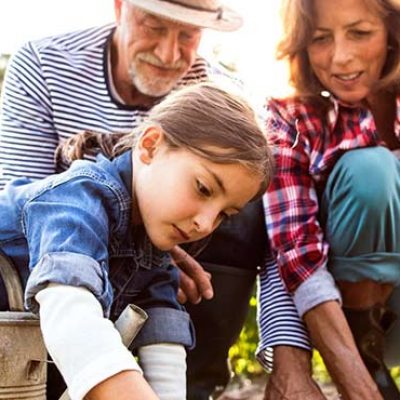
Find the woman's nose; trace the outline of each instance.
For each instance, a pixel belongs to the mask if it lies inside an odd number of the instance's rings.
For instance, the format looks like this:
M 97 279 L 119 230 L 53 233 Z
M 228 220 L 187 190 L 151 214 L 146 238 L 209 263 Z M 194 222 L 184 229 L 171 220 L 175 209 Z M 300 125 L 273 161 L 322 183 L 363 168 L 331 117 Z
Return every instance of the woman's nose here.
M 353 50 L 351 45 L 347 40 L 343 39 L 338 39 L 340 40 L 335 41 L 332 58 L 333 63 L 337 64 L 338 65 L 342 65 L 346 64 L 352 60 L 353 56 Z

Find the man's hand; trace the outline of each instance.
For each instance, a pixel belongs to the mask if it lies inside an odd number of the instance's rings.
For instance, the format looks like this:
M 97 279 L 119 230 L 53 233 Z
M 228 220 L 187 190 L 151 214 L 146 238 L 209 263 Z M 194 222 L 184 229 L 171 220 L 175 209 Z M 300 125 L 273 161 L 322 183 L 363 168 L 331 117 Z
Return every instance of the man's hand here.
M 274 348 L 274 369 L 268 380 L 263 400 L 324 400 L 326 399 L 318 386 L 311 377 L 311 353 L 305 350 L 299 348 L 288 346 L 278 346 Z
M 175 246 L 170 252 L 173 259 L 174 263 L 180 270 L 180 286 L 178 292 L 178 301 L 182 304 L 188 301 L 194 304 L 198 303 L 203 299 L 210 299 L 214 296 L 211 280 L 211 274 L 205 271 L 199 263 L 186 252 L 178 246 Z

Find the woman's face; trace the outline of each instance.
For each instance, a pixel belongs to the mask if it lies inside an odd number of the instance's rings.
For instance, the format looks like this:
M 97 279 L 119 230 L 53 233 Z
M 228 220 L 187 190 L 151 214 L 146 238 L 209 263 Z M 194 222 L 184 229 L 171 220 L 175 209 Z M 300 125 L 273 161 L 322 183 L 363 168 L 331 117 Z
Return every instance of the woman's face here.
M 315 17 L 316 21 L 312 39 L 307 49 L 311 67 L 316 76 L 324 87 L 345 103 L 354 104 L 368 98 L 371 93 L 371 88 L 381 76 L 382 70 L 386 60 L 387 50 L 388 32 L 381 17 L 369 6 L 365 0 L 314 0 Z

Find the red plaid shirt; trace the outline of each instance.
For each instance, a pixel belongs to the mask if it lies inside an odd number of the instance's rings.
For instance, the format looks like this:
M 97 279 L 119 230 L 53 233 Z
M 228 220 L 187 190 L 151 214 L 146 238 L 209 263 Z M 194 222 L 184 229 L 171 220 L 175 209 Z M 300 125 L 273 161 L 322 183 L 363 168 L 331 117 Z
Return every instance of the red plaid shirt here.
M 303 103 L 299 100 L 298 99 L 269 100 L 267 104 L 266 128 L 271 142 L 275 147 L 276 170 L 274 179 L 264 198 L 268 231 L 272 247 L 275 252 L 281 275 L 289 291 L 292 292 L 319 268 L 327 264 L 328 246 L 318 219 L 319 209 L 318 198 L 324 188 L 331 170 L 344 152 L 358 148 L 384 145 L 377 132 L 372 114 L 368 109 L 357 107 L 352 108 L 342 105 L 331 97 L 326 113 L 321 114 L 321 106 Z M 396 99 L 397 109 L 397 116 L 394 127 L 395 135 L 400 141 L 400 96 Z

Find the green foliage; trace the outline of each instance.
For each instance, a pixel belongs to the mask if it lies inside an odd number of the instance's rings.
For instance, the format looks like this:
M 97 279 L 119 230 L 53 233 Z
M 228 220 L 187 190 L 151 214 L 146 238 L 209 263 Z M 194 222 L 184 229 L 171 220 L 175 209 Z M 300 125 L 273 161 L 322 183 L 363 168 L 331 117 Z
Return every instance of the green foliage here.
M 331 378 L 327 370 L 323 360 L 321 356 L 318 351 L 314 350 L 312 360 L 312 362 L 313 378 L 322 383 L 329 383 L 331 382 Z
M 258 342 L 258 333 L 256 321 L 257 301 L 255 295 L 253 295 L 250 300 L 250 307 L 246 322 L 242 330 L 239 338 L 236 344 L 232 346 L 229 353 L 232 369 L 236 375 L 244 377 L 253 377 L 262 374 L 263 370 L 260 364 L 256 361 L 254 356 Z
M 236 345 L 232 346 L 229 353 L 232 369 L 236 376 L 242 378 L 254 378 L 264 373 L 262 368 L 258 362 L 256 361 L 254 356 L 258 342 L 258 334 L 256 321 L 257 301 L 254 293 L 250 301 L 250 309 L 246 321 Z M 312 360 L 313 378 L 322 383 L 330 383 L 331 379 L 321 356 L 318 351 L 314 351 Z M 400 367 L 391 369 L 391 374 L 400 389 Z
M 391 369 L 391 374 L 395 381 L 398 387 L 400 388 L 400 367 L 396 367 Z

